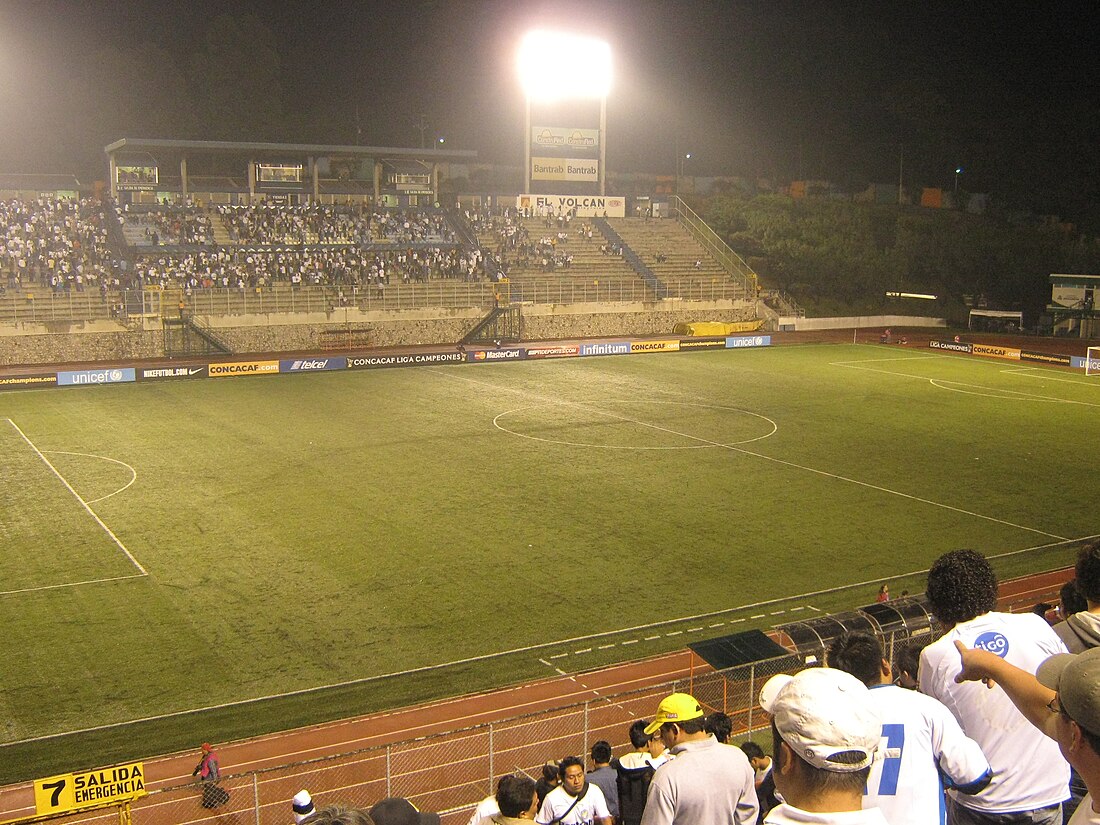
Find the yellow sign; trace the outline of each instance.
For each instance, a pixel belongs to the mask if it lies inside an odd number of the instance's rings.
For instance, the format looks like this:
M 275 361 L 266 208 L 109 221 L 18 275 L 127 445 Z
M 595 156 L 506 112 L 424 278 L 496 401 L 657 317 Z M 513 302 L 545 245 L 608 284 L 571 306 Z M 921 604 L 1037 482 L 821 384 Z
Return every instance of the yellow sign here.
M 680 347 L 680 340 L 665 340 L 661 341 L 637 341 L 631 342 L 631 352 L 635 353 L 670 351 L 678 351 Z
M 531 157 L 531 180 L 567 181 L 598 181 L 598 161 L 593 159 L 561 158 L 545 157 Z
M 1021 350 L 1014 348 L 1009 348 L 978 344 L 972 344 L 972 354 L 990 357 L 997 357 L 1015 360 L 1019 360 Z
M 208 376 L 213 377 L 265 374 L 277 374 L 279 370 L 279 361 L 260 361 L 252 362 L 209 364 Z
M 78 809 L 103 806 L 131 800 L 146 795 L 143 763 L 138 762 L 81 773 L 60 775 L 34 781 L 34 795 L 37 815 L 59 814 Z

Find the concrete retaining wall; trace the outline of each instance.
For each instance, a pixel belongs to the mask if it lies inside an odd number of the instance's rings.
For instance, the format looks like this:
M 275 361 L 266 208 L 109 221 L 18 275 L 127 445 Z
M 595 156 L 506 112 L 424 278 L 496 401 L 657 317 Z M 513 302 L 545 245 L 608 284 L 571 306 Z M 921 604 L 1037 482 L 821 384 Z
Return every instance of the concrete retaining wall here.
M 780 329 L 784 331 L 798 331 L 884 327 L 937 327 L 944 328 L 948 325 L 945 319 L 919 316 L 881 315 L 883 316 L 865 316 L 818 318 L 779 317 L 778 321 Z
M 198 319 L 215 330 L 237 353 L 248 353 L 316 350 L 321 348 L 322 333 L 345 330 L 365 332 L 370 347 L 454 343 L 463 337 L 484 314 L 478 309 L 419 310 L 319 315 L 218 316 Z M 756 317 L 751 302 L 686 302 L 672 300 L 631 304 L 523 305 L 524 339 L 543 340 L 670 334 L 676 324 L 700 321 L 738 322 Z M 113 321 L 63 323 L 52 327 L 42 324 L 11 324 L 0 327 L 0 364 L 23 365 L 163 358 L 163 335 L 155 319 L 145 331 L 132 331 Z

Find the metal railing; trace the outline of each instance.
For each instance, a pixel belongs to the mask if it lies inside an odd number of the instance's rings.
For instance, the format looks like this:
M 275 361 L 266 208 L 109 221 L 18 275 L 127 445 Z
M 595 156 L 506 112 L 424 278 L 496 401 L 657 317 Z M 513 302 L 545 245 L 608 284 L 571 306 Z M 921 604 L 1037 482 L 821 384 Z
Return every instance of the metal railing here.
M 586 756 L 595 740 L 607 739 L 619 753 L 626 746 L 629 726 L 638 718 L 651 719 L 660 700 L 672 692 L 691 692 L 708 711 L 721 710 L 733 717 L 735 735 L 742 737 L 766 724 L 754 700 L 765 680 L 779 672 L 796 672 L 801 666 L 797 656 L 791 655 L 722 671 L 706 673 L 540 712 L 390 744 L 239 775 L 227 775 L 220 785 L 230 792 L 230 803 L 211 811 L 200 807 L 201 786 L 193 782 L 157 790 L 132 804 L 131 817 L 134 825 L 163 825 L 223 821 L 227 814 L 239 825 L 281 825 L 290 820 L 291 797 L 303 787 L 309 790 L 317 807 L 337 803 L 351 807 L 367 808 L 388 795 L 406 797 L 420 809 L 440 813 L 443 825 L 464 825 L 478 801 L 493 792 L 500 776 L 520 769 L 537 778 L 544 761 L 570 755 Z M 57 823 L 118 823 L 117 808 L 52 819 Z
M 10 294 L 0 299 L 0 322 L 25 322 L 77 321 L 115 318 L 118 314 L 116 308 L 119 302 L 118 295 L 108 295 L 106 300 L 97 292 L 64 291 L 66 292 L 32 293 L 17 295 Z M 27 294 L 35 294 L 33 298 Z
M 747 294 L 755 295 L 757 288 L 757 276 L 750 266 L 719 237 L 700 217 L 677 196 L 673 196 L 671 206 L 672 212 L 706 250 L 713 257 L 734 277 L 742 281 Z
M 604 738 L 620 754 L 627 746 L 628 727 L 638 719 L 652 719 L 660 699 L 673 692 L 690 692 L 708 712 L 723 711 L 733 720 L 733 739 L 739 742 L 768 728 L 770 722 L 757 706 L 760 687 L 775 674 L 796 672 L 804 668 L 803 655 L 795 652 L 718 671 L 707 671 L 629 691 L 603 695 L 586 701 L 422 737 L 227 777 L 220 784 L 230 792 L 229 804 L 210 811 L 201 807 L 201 785 L 191 782 L 153 791 L 132 804 L 131 821 L 136 825 L 212 824 L 231 814 L 236 825 L 283 825 L 290 820 L 291 797 L 302 788 L 309 790 L 317 807 L 336 803 L 366 809 L 386 796 L 408 797 L 420 810 L 440 813 L 443 825 L 464 825 L 478 801 L 493 792 L 498 777 L 519 769 L 537 778 L 545 760 L 589 753 L 593 742 Z M 914 621 L 877 623 L 873 631 L 888 652 L 913 637 L 931 642 L 940 632 L 924 613 Z M 1036 599 L 1051 599 L 1073 569 L 1064 569 L 1064 578 L 1009 597 L 1003 581 L 998 610 L 1027 610 Z M 116 825 L 119 819 L 118 807 L 42 819 L 66 825 Z M 865 616 L 873 607 L 860 609 Z
M 186 310 L 190 315 L 235 315 L 289 313 L 329 313 L 342 308 L 357 308 L 364 311 L 424 308 L 464 308 L 493 306 L 493 285 L 483 282 L 433 281 L 425 283 L 362 287 L 320 287 L 304 286 L 298 289 L 283 286 L 257 289 L 216 288 L 195 290 L 185 298 Z M 166 293 L 157 290 L 146 290 L 144 312 L 160 316 Z
M 539 304 L 561 304 L 595 302 L 619 303 L 636 302 L 652 302 L 659 299 L 651 288 L 639 279 L 622 279 L 608 280 L 577 278 L 540 281 L 512 281 L 510 285 L 511 299 L 515 302 L 525 302 Z M 697 301 L 742 300 L 748 297 L 742 285 L 725 278 L 716 278 L 708 281 L 691 280 L 682 282 L 673 280 L 663 282 L 663 294 L 659 300 L 677 299 Z

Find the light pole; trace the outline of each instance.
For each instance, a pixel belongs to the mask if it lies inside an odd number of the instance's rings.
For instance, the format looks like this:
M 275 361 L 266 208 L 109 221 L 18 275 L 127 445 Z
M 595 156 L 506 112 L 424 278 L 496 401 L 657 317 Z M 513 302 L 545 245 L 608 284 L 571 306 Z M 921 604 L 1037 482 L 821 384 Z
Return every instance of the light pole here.
M 686 161 L 692 159 L 692 154 L 689 152 L 682 155 L 678 155 L 678 162 L 676 184 L 676 194 L 679 196 L 681 180 L 683 176 L 686 163 Z
M 963 171 L 962 166 L 955 168 L 954 193 L 957 199 L 958 191 L 959 176 Z
M 589 37 L 559 32 L 536 30 L 524 36 L 519 48 L 517 66 L 525 97 L 524 147 L 524 193 L 531 191 L 532 167 L 531 149 L 534 138 L 532 131 L 531 114 L 532 103 L 551 103 L 568 100 L 595 99 L 600 103 L 599 124 L 596 148 L 598 152 L 596 179 L 599 195 L 605 195 L 607 130 L 606 105 L 611 83 L 611 48 L 606 42 Z M 571 177 L 545 174 L 539 180 L 578 180 Z

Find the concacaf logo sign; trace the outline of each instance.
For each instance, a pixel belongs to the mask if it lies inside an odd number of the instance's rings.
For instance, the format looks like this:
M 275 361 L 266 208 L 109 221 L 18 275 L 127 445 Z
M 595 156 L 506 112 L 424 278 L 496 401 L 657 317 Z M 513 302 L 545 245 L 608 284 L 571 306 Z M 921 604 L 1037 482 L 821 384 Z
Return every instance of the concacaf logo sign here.
M 214 364 L 209 364 L 209 377 L 219 377 L 249 375 L 264 375 L 279 374 L 279 361 L 257 361 L 255 362 L 245 362 Z

